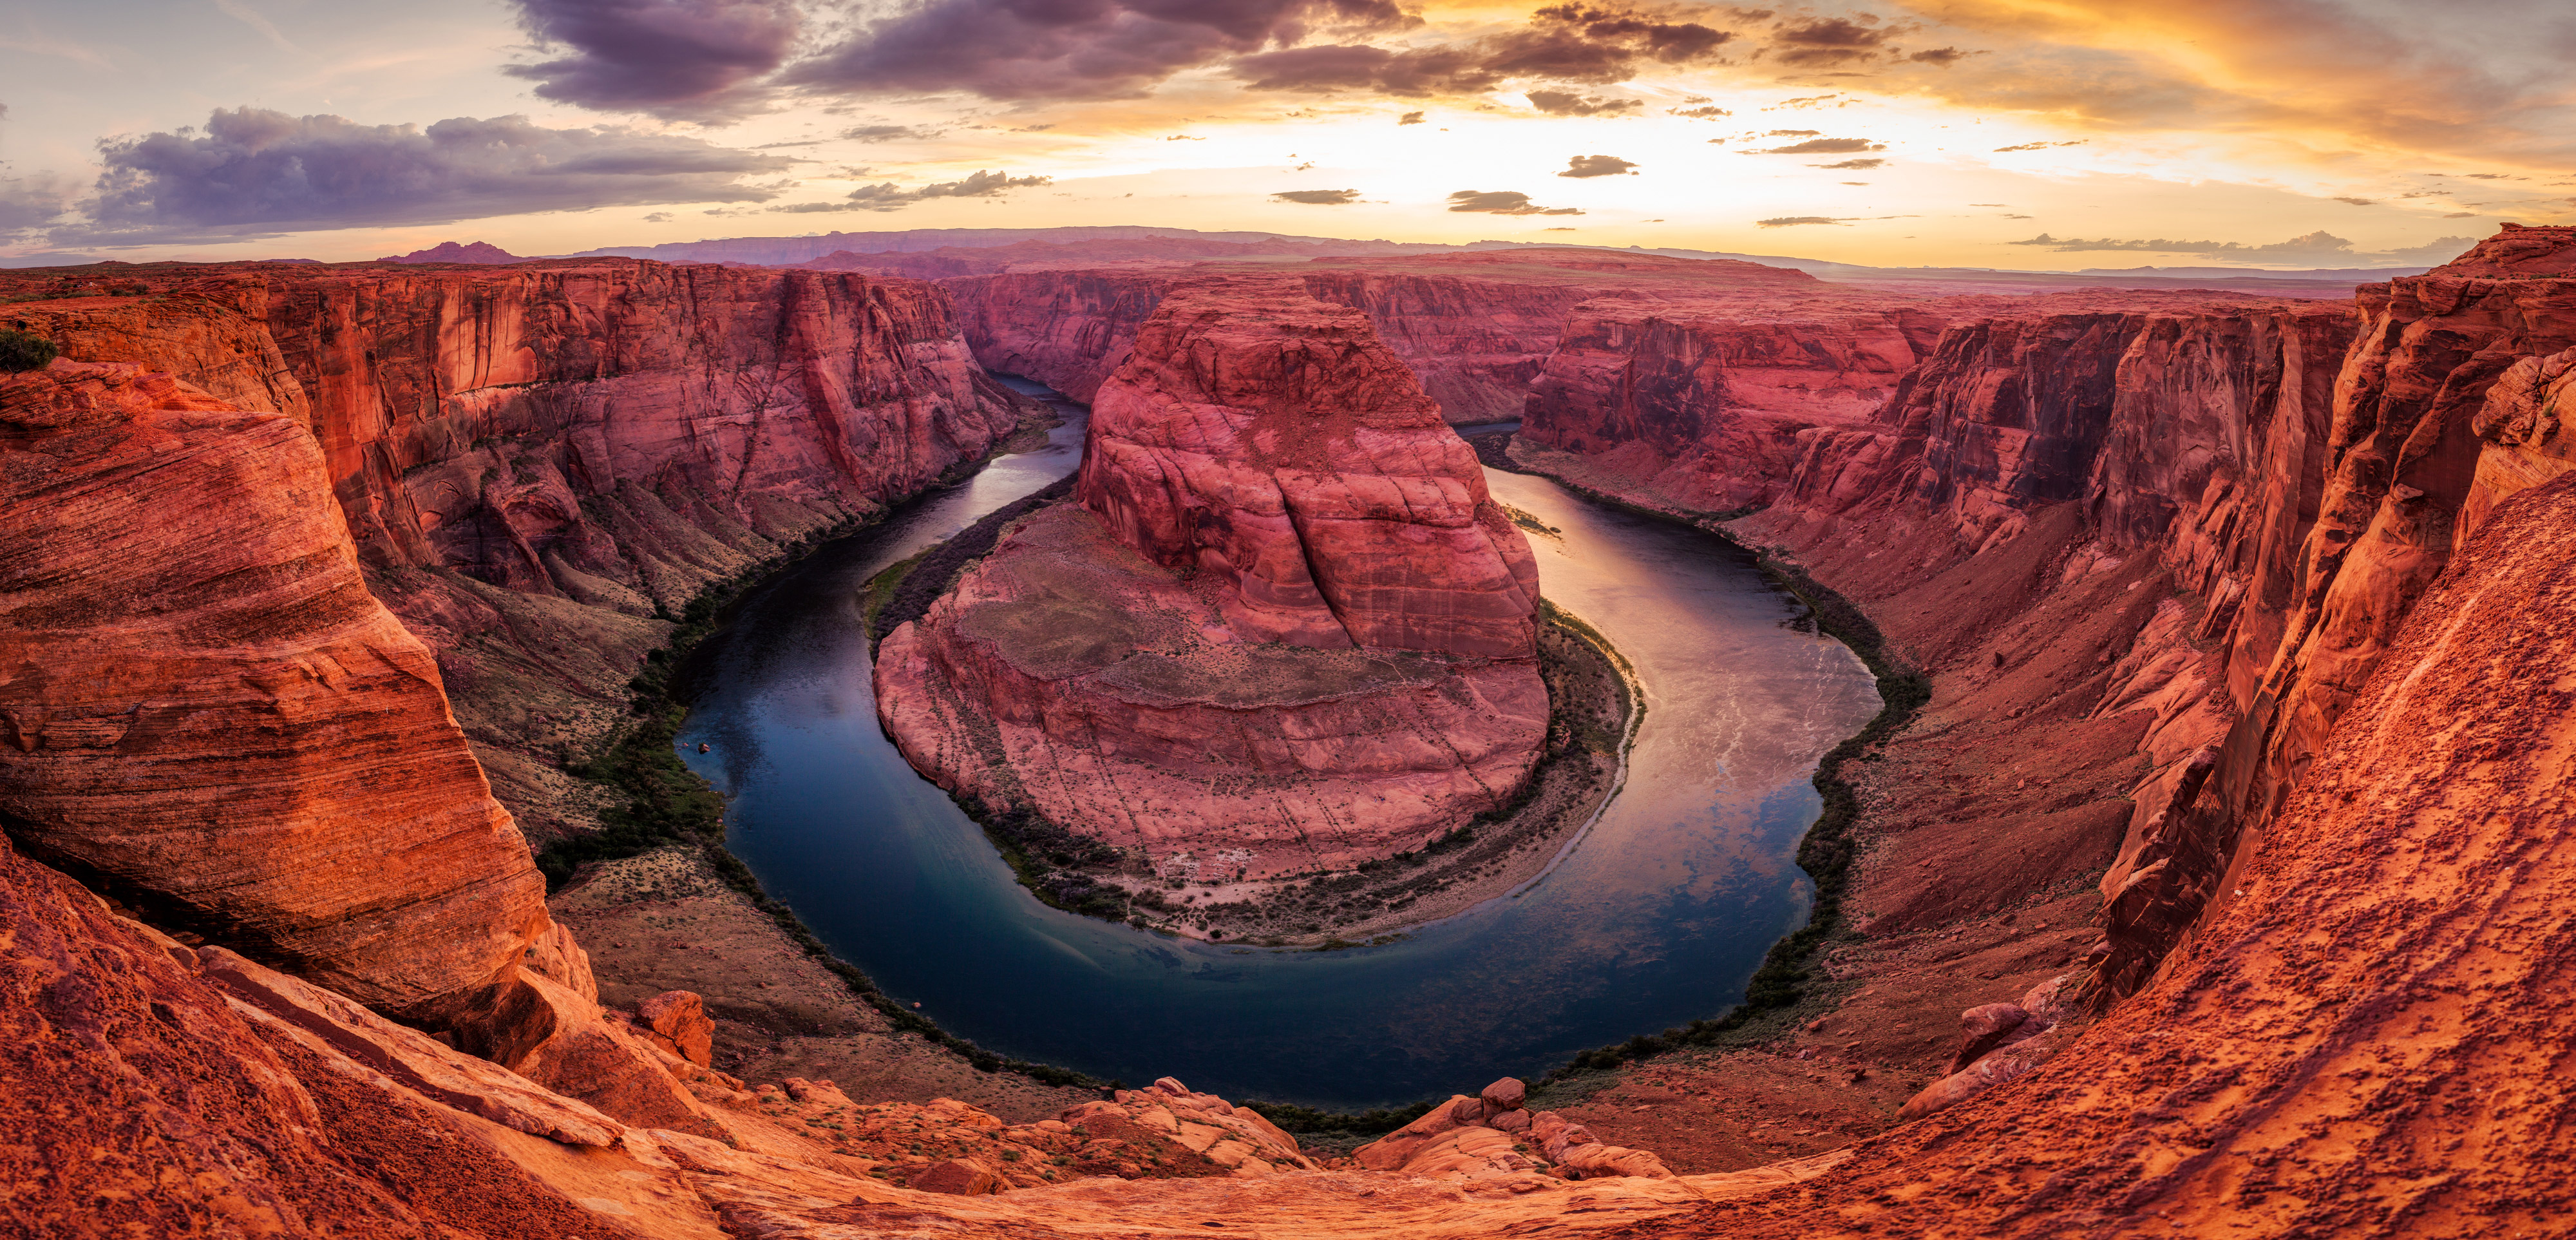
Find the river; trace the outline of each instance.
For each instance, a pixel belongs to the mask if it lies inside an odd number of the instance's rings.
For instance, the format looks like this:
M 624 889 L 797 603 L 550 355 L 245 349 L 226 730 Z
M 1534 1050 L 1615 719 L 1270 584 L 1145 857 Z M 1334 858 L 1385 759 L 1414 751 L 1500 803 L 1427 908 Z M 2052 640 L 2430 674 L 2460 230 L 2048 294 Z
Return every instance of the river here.
M 702 689 L 679 739 L 682 756 L 729 797 L 730 848 L 837 953 L 951 1031 L 996 1052 L 1138 1084 L 1166 1074 L 1222 1095 L 1354 1110 L 1477 1089 L 1497 1076 L 1540 1074 L 1577 1051 L 1718 1014 L 1734 1002 L 1772 941 L 1803 923 L 1812 889 L 1791 858 L 1819 803 L 1810 781 L 1815 761 L 1879 708 L 1866 668 L 1842 644 L 1789 626 L 1798 606 L 1768 585 L 1746 554 L 1708 535 L 1583 500 L 1542 479 L 1488 470 L 1495 496 L 1563 532 L 1533 537 L 1545 595 L 1603 631 L 1636 668 L 1647 704 L 1625 786 L 1581 842 L 1539 883 L 1381 946 L 1319 954 L 1184 942 L 1047 908 L 1023 891 L 974 823 L 908 766 L 877 724 L 856 595 L 867 578 L 1079 465 L 1083 410 L 1064 402 L 1068 419 L 1042 451 L 1000 458 L 967 483 L 917 500 L 878 526 L 825 547 L 747 599 L 705 664 Z

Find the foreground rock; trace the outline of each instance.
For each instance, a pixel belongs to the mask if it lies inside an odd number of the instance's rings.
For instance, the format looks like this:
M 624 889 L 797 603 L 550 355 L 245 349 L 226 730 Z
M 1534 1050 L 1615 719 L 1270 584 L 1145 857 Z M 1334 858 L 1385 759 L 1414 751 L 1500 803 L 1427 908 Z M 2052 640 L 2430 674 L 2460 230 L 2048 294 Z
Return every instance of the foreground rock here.
M 876 670 L 880 716 L 916 768 L 999 811 L 1022 806 L 1176 878 L 1256 877 L 1346 866 L 1418 847 L 1473 813 L 1502 805 L 1525 779 L 1545 733 L 1548 701 L 1535 665 L 1537 570 L 1524 538 L 1487 494 L 1473 455 L 1358 313 L 1320 304 L 1204 297 L 1167 300 L 1095 407 L 1078 500 L 1028 517 L 918 622 L 899 628 L 881 646 Z
M 547 927 L 542 882 L 511 816 L 496 803 L 449 713 L 429 651 L 368 593 L 314 439 L 287 416 L 238 410 L 172 378 L 121 366 L 60 363 L 0 383 L 0 635 L 0 806 L 16 839 L 191 930 L 221 935 L 269 961 L 379 1007 L 417 1010 L 511 972 Z

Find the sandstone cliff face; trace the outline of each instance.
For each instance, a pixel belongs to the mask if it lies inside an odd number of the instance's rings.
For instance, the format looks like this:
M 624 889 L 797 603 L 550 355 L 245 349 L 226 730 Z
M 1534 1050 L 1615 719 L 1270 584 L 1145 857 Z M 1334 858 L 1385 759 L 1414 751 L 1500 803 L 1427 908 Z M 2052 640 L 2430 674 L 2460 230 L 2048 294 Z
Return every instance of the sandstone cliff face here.
M 918 769 L 997 808 L 1024 804 L 1170 873 L 1264 875 L 1346 866 L 1411 848 L 1509 797 L 1526 776 L 1546 730 L 1547 698 L 1535 666 L 1536 568 L 1525 540 L 1488 495 L 1472 454 L 1357 312 L 1318 304 L 1185 295 L 1165 302 L 1095 406 L 1077 503 L 1028 517 L 920 621 L 897 630 L 878 651 L 879 714 Z
M 602 260 L 499 268 L 148 268 L 129 295 L 13 304 L 6 318 L 58 338 L 72 359 L 134 362 L 200 383 L 242 408 L 283 413 L 310 426 L 374 591 L 435 651 L 462 721 L 498 787 L 542 838 L 578 824 L 549 760 L 556 746 L 586 739 L 615 716 L 622 684 L 697 589 L 777 553 L 788 543 L 913 494 L 948 470 L 984 456 L 1019 423 L 1014 399 L 984 378 L 955 331 L 945 294 L 930 286 L 842 273 L 754 271 Z
M 1596 466 L 1688 508 L 1727 510 L 1771 502 L 1790 479 L 1809 431 L 1865 425 L 1930 348 L 1953 307 L 1944 304 L 1818 305 L 1808 313 L 1748 297 L 1729 302 L 1682 304 L 1612 299 L 1579 306 L 1528 389 L 1521 438 L 1531 445 L 1597 458 Z
M 962 327 L 978 359 L 997 370 L 1029 376 L 1087 402 L 1124 361 L 1139 329 L 1161 299 L 1176 290 L 1227 288 L 1247 296 L 1306 297 L 1356 308 L 1369 316 L 1380 339 L 1411 369 L 1453 425 L 1520 418 L 1528 391 L 1580 304 L 1600 297 L 1646 301 L 1719 297 L 1774 299 L 1814 295 L 1822 286 L 1802 272 L 1725 260 L 1705 261 L 1575 250 L 1521 250 L 1366 260 L 1318 259 L 1297 269 L 1270 265 L 1219 265 L 1014 271 L 1006 275 L 943 281 L 958 297 Z
M 447 708 L 429 651 L 368 593 L 314 440 L 287 416 L 238 411 L 192 387 L 129 367 L 62 363 L 0 380 L 0 523 L 13 532 L 0 554 L 0 673 L 0 813 L 20 845 L 81 869 L 192 926 L 221 930 L 266 957 L 370 1003 L 401 1009 L 484 983 L 513 965 L 546 925 L 542 885 L 511 817 L 494 801 Z
M 2020 1083 L 1862 1144 L 1821 1188 L 1713 1208 L 1674 1236 L 1958 1234 L 2041 1236 L 2143 1233 L 2457 1237 L 2553 1233 L 2569 1208 L 2567 1188 L 2535 1170 L 2576 1152 L 2556 1119 L 2571 1103 L 2552 1030 L 2568 1019 L 2566 911 L 2576 892 L 2562 801 L 2576 751 L 2576 716 L 2557 689 L 2565 628 L 2576 619 L 2576 484 L 2562 477 L 2505 501 L 2419 600 L 2299 783 L 2233 872 L 2198 932 L 2149 984 Z

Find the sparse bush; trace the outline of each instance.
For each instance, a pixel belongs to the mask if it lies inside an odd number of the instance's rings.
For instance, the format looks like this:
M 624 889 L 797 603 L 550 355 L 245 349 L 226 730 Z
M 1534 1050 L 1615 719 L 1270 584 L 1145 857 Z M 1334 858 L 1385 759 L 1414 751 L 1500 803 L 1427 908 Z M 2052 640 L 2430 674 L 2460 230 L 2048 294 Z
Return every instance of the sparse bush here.
M 12 330 L 0 330 L 0 372 L 10 373 L 40 369 L 52 362 L 59 354 L 59 348 L 49 339 L 28 333 Z

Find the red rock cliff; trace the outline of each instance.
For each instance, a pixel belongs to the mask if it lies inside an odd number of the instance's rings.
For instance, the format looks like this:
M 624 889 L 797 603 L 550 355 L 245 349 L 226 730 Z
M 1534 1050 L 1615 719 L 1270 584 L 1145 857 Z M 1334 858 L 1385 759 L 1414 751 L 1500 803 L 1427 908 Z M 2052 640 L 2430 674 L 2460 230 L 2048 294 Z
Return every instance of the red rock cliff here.
M 546 926 L 542 884 L 512 818 L 496 803 L 449 713 L 429 651 L 368 593 L 314 440 L 289 417 L 236 410 L 192 387 L 129 367 L 63 363 L 0 381 L 0 558 L 0 813 L 20 845 L 95 876 L 111 888 L 366 1002 L 400 1009 L 483 984 L 513 965 Z
M 1526 392 L 1580 303 L 1596 298 L 1784 297 L 1811 294 L 1821 286 L 1805 273 L 1732 261 L 1702 261 L 1585 250 L 1516 250 L 1368 260 L 1321 259 L 1299 266 L 1202 264 L 1189 266 L 1014 271 L 1010 274 L 943 281 L 957 293 L 964 331 L 978 358 L 998 370 L 1027 375 L 1086 402 L 1123 362 L 1139 328 L 1163 296 L 1178 288 L 1280 286 L 1270 296 L 1305 296 L 1360 309 L 1369 316 L 1381 340 L 1409 366 L 1452 424 L 1520 418 Z
M 23 278 L 37 292 L 124 294 L 18 303 L 6 317 L 60 339 L 69 357 L 167 369 L 247 408 L 282 412 L 310 425 L 374 589 L 436 652 L 462 720 L 499 788 L 542 837 L 580 820 L 552 796 L 551 749 L 586 737 L 614 707 L 634 666 L 696 590 L 777 552 L 789 542 L 913 494 L 947 470 L 985 455 L 1019 421 L 1014 401 L 984 378 L 955 331 L 946 295 L 933 286 L 840 273 L 746 270 L 597 259 L 505 268 L 150 268 L 122 283 Z
M 1317 303 L 1192 294 L 1165 301 L 1095 405 L 1078 502 L 1028 517 L 919 622 L 899 628 L 879 649 L 879 714 L 917 768 L 996 807 L 1029 803 L 1055 822 L 1141 853 L 1161 873 L 1265 875 L 1340 867 L 1416 847 L 1468 814 L 1500 803 L 1526 776 L 1547 726 L 1546 694 L 1535 667 L 1536 566 L 1522 535 L 1487 494 L 1475 458 L 1358 312 Z

